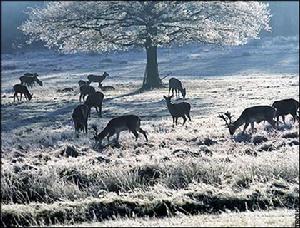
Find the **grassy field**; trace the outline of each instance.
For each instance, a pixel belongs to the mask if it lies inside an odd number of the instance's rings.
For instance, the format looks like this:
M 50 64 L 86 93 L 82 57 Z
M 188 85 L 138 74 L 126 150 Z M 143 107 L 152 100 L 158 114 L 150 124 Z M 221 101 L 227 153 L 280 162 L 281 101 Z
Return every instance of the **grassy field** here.
M 191 104 L 191 121 L 184 126 L 179 125 L 172 128 L 172 119 L 169 114 L 163 96 L 168 94 L 167 88 L 129 95 L 140 87 L 137 83 L 114 84 L 116 90 L 105 92 L 105 99 L 103 105 L 103 118 L 99 118 L 92 109 L 88 135 L 81 133 L 79 139 L 75 136 L 71 115 L 78 102 L 79 93 L 77 83 L 79 76 L 75 76 L 65 85 L 61 83 L 65 80 L 66 74 L 42 78 L 47 86 L 33 88 L 34 97 L 32 101 L 13 102 L 11 92 L 2 93 L 1 118 L 2 127 L 1 180 L 1 225 L 32 225 L 75 224 L 94 221 L 102 221 L 116 217 L 162 217 L 180 214 L 186 215 L 182 217 L 150 220 L 125 220 L 131 224 L 152 226 L 157 225 L 188 225 L 186 221 L 193 215 L 200 213 L 217 213 L 226 211 L 271 210 L 278 208 L 286 208 L 285 212 L 256 212 L 250 215 L 241 213 L 220 215 L 203 215 L 191 217 L 196 225 L 204 218 L 208 225 L 223 226 L 241 225 L 252 226 L 281 224 L 285 226 L 292 224 L 292 211 L 299 203 L 299 123 L 293 123 L 289 115 L 285 124 L 281 123 L 278 130 L 274 130 L 266 123 L 256 124 L 257 131 L 251 135 L 249 128 L 244 136 L 239 128 L 234 136 L 230 136 L 222 121 L 216 116 L 229 110 L 236 119 L 245 108 L 254 105 L 270 105 L 276 100 L 287 98 L 299 99 L 299 80 L 297 75 L 262 75 L 184 79 L 183 83 L 187 90 L 187 96 L 185 100 Z M 149 141 L 145 142 L 141 135 L 136 142 L 132 134 L 123 131 L 120 136 L 120 145 L 108 144 L 104 140 L 104 147 L 99 147 L 93 140 L 94 133 L 91 127 L 93 123 L 101 130 L 112 117 L 128 113 L 139 115 L 142 120 L 141 127 L 148 132 Z M 56 90 L 68 86 L 74 88 L 74 92 L 60 93 Z M 95 226 L 121 224 L 116 221 L 98 223 Z M 68 146 L 74 149 L 69 155 Z
M 115 218 L 112 220 L 101 222 L 90 223 L 76 224 L 77 227 L 146 227 L 293 227 L 295 224 L 295 211 L 291 210 L 278 210 L 274 211 L 267 211 L 245 212 L 236 213 L 236 212 L 227 213 L 223 213 L 219 215 L 197 215 L 193 216 L 179 215 L 174 217 L 170 217 L 161 219 L 157 218 L 137 218 L 133 219 Z

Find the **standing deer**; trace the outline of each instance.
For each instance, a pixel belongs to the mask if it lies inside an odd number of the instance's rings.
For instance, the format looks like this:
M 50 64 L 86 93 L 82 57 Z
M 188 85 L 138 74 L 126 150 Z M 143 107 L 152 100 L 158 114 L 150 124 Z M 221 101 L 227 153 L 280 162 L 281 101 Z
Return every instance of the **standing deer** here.
M 177 126 L 177 121 L 179 117 L 182 117 L 184 121 L 182 125 L 184 125 L 187 120 L 186 116 L 187 118 L 188 116 L 189 121 L 191 121 L 190 114 L 191 105 L 189 103 L 185 102 L 176 103 L 176 104 L 171 103 L 171 100 L 172 96 L 164 96 L 165 101 L 166 99 L 168 109 L 171 115 L 172 115 L 173 123 L 173 128 L 174 126 L 174 122 L 175 122 Z
M 142 133 L 147 141 L 148 141 L 148 139 L 145 131 L 140 127 L 140 123 L 141 121 L 139 117 L 135 115 L 126 115 L 118 117 L 117 117 L 110 120 L 107 125 L 103 130 L 103 131 L 98 134 L 97 133 L 97 129 L 95 126 L 94 128 L 96 132 L 95 136 L 95 140 L 100 142 L 101 143 L 106 136 L 109 143 L 109 138 L 115 134 L 117 134 L 116 140 L 118 143 L 119 137 L 119 135 L 121 131 L 126 131 L 128 130 L 133 133 L 137 141 L 138 136 L 138 132 Z
M 110 75 L 106 72 L 104 72 L 102 76 L 100 75 L 95 75 L 91 74 L 87 76 L 88 79 L 90 83 L 94 82 L 98 82 L 99 83 L 99 87 L 103 86 L 101 84 L 104 79 L 108 76 Z
M 22 94 L 24 94 L 25 98 L 29 100 L 29 102 L 32 98 L 33 94 L 30 94 L 27 87 L 23 85 L 19 84 L 15 84 L 13 87 L 14 93 L 14 100 L 15 102 L 15 97 L 17 97 L 18 102 L 19 100 L 19 98 L 17 94 L 19 93 L 21 94 L 20 101 L 22 100 Z
M 90 81 L 79 80 L 78 82 L 79 86 L 80 87 L 84 85 L 89 85 L 90 83 Z
M 299 107 L 299 102 L 292 98 L 288 99 L 285 99 L 277 101 L 275 101 L 272 105 L 272 107 L 276 108 L 277 126 L 278 128 L 279 122 L 279 117 L 281 116 L 284 123 L 285 123 L 285 115 L 291 114 L 293 117 L 293 119 L 294 123 L 297 119 L 299 122 L 299 118 L 297 115 L 297 110 Z
M 89 107 L 89 117 L 90 115 L 90 111 L 92 107 L 96 107 L 95 108 L 100 117 L 102 117 L 102 105 L 104 97 L 104 94 L 101 92 L 98 91 L 89 95 L 84 103 L 85 104 Z M 98 110 L 99 108 L 99 112 Z
M 41 81 L 37 78 L 38 74 L 36 73 L 30 74 L 32 73 L 25 73 L 24 75 L 19 78 L 21 82 L 22 85 L 26 85 L 32 87 L 32 84 L 33 86 L 36 81 L 41 87 L 42 85 L 42 81 Z
M 252 132 L 253 134 L 254 130 L 254 122 L 260 123 L 261 121 L 265 121 L 269 122 L 272 126 L 274 128 L 275 128 L 275 124 L 273 118 L 275 117 L 276 113 L 276 109 L 270 106 L 255 106 L 244 109 L 244 110 L 240 116 L 236 121 L 232 122 L 232 117 L 230 112 L 226 112 L 224 115 L 219 115 L 219 118 L 223 119 L 225 121 L 226 125 L 229 129 L 229 132 L 232 136 L 238 128 L 242 125 L 244 124 L 243 134 L 248 126 L 251 124 Z
M 88 106 L 84 104 L 80 104 L 73 110 L 72 117 L 74 124 L 75 132 L 84 131 L 87 133 L 87 123 L 88 119 L 89 107 Z
M 80 92 L 79 101 L 80 103 L 82 98 L 84 101 L 85 96 L 95 93 L 95 91 L 94 87 L 88 85 L 84 85 L 80 87 Z
M 172 90 L 172 98 L 174 95 L 174 90 L 177 97 L 178 96 L 180 91 L 181 93 L 183 98 L 185 98 L 186 94 L 186 90 L 187 89 L 183 88 L 181 81 L 175 78 L 171 78 L 170 80 L 169 78 L 169 95 L 171 90 Z

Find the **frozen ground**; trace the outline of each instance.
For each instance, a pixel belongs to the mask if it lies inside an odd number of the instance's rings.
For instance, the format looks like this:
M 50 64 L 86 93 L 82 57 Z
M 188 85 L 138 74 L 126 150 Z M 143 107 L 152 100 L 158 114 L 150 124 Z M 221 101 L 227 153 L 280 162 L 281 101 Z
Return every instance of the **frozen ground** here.
M 143 93 L 135 93 L 142 80 L 145 62 L 144 52 L 135 52 L 106 55 L 86 55 L 67 56 L 50 53 L 38 53 L 11 55 L 3 55 L 1 86 L 1 176 L 2 208 L 8 217 L 12 215 L 20 219 L 29 217 L 40 222 L 39 218 L 47 211 L 57 219 L 58 211 L 67 216 L 64 222 L 77 221 L 82 213 L 93 211 L 94 205 L 110 203 L 119 209 L 119 200 L 125 200 L 126 207 L 132 202 L 146 214 L 154 207 L 153 211 L 160 212 L 155 205 L 166 200 L 175 208 L 190 204 L 199 208 L 199 193 L 212 197 L 228 199 L 236 198 L 246 200 L 253 197 L 257 200 L 263 200 L 270 207 L 284 207 L 293 208 L 299 201 L 299 123 L 293 123 L 288 115 L 286 124 L 280 123 L 280 129 L 275 131 L 266 123 L 256 125 L 257 133 L 242 135 L 240 128 L 234 136 L 230 136 L 218 114 L 229 111 L 237 118 L 244 108 L 254 105 L 270 105 L 276 100 L 287 98 L 299 99 L 299 51 L 298 40 L 294 38 L 280 38 L 273 40 L 267 40 L 243 48 L 219 49 L 211 46 L 195 48 L 189 46 L 176 50 L 162 49 L 159 68 L 162 76 L 169 73 L 181 79 L 187 90 L 186 101 L 192 105 L 191 113 L 192 121 L 183 126 L 179 125 L 172 128 L 172 119 L 168 112 L 163 96 L 168 94 L 168 88 L 157 89 Z M 106 71 L 112 76 L 104 81 L 103 85 L 113 85 L 117 90 L 104 92 L 103 118 L 99 118 L 93 108 L 88 124 L 89 130 L 87 135 L 81 133 L 79 138 L 75 137 L 71 115 L 73 110 L 79 103 L 78 79 L 84 79 L 89 72 L 101 74 Z M 142 119 L 142 128 L 148 132 L 150 142 L 145 142 L 141 135 L 137 142 L 131 134 L 124 132 L 120 134 L 120 147 L 109 146 L 100 150 L 92 139 L 94 133 L 90 126 L 95 123 L 101 130 L 112 117 L 128 113 L 139 115 Z M 35 86 L 30 91 L 34 93 L 32 101 L 13 102 L 12 86 L 24 72 L 39 72 L 44 87 Z M 67 157 L 62 153 L 68 144 L 78 151 L 78 157 Z M 66 87 L 74 87 L 74 92 L 60 93 L 56 91 Z M 68 218 L 69 208 L 74 208 L 73 217 Z M 84 208 L 82 199 L 89 199 Z M 245 210 L 244 206 L 237 205 L 238 210 Z M 223 207 L 229 207 L 231 202 L 226 202 Z M 87 221 L 91 220 L 91 216 L 86 216 Z M 167 85 L 168 77 L 163 81 Z
M 294 226 L 295 215 L 295 211 L 283 210 L 278 210 L 276 211 L 269 211 L 267 212 L 263 211 L 252 212 L 230 213 L 224 213 L 220 215 L 209 215 L 187 216 L 183 215 L 173 218 L 156 219 L 146 218 L 130 219 L 118 218 L 100 223 L 85 223 L 75 226 L 92 227 L 290 227 Z

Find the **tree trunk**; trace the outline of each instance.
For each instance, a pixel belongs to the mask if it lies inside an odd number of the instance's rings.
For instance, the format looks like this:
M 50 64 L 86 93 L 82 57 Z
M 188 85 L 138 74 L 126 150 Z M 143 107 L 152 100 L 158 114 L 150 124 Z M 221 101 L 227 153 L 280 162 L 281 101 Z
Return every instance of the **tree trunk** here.
M 148 90 L 147 89 L 157 88 L 161 87 L 161 81 L 159 77 L 157 59 L 157 46 L 148 45 L 144 45 L 146 46 L 147 58 L 147 62 L 145 71 L 143 84 L 142 89 Z

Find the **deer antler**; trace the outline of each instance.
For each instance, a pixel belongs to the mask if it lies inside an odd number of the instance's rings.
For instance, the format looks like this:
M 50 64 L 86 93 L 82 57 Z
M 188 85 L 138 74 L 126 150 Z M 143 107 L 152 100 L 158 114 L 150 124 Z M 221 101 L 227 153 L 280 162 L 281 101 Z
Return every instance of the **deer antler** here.
M 229 125 L 230 125 L 232 120 L 232 116 L 230 112 L 227 111 L 227 112 L 221 115 L 221 113 L 218 117 L 224 120 L 227 127 L 229 127 Z
M 232 116 L 230 112 L 228 110 L 227 112 L 223 114 L 229 119 L 229 123 L 233 122 L 232 121 Z

